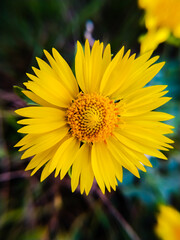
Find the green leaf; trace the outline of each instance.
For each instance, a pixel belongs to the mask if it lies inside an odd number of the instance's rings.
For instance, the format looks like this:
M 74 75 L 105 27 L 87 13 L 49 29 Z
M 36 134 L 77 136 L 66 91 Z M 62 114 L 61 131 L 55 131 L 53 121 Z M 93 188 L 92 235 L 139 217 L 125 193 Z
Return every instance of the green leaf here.
M 72 176 L 72 167 L 70 167 L 68 171 L 68 174 L 71 179 Z
M 37 104 L 27 97 L 22 91 L 26 90 L 18 86 L 13 86 L 13 89 L 16 95 L 18 96 L 29 105 L 37 105 Z
M 177 38 L 171 34 L 167 41 L 168 43 L 177 47 L 179 47 L 180 45 L 180 39 Z

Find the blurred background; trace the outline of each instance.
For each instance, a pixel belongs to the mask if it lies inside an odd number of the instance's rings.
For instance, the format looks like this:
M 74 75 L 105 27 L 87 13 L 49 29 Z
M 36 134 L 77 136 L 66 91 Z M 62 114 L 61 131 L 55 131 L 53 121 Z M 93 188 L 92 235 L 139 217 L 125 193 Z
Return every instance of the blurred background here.
M 140 51 L 139 37 L 146 33 L 144 21 L 144 11 L 138 7 L 137 0 L 90 0 L 83 0 L 79 1 L 71 0 L 2 0 L 0 7 L 0 239 L 7 240 L 66 240 L 70 239 L 77 240 L 86 239 L 119 240 L 133 239 L 154 240 L 159 239 L 154 232 L 159 204 L 170 204 L 180 211 L 180 139 L 179 130 L 180 122 L 180 54 L 179 41 L 170 41 L 161 43 L 155 51 L 153 55 L 160 55 L 160 61 L 166 61 L 166 65 L 157 76 L 153 79 L 152 84 L 168 84 L 169 95 L 174 98 L 160 110 L 177 116 L 168 123 L 175 126 L 174 134 L 170 136 L 175 142 L 173 150 L 164 153 L 170 160 L 166 161 L 150 158 L 153 168 L 147 168 L 147 173 L 139 172 L 142 178 L 138 179 L 124 169 L 124 182 L 119 184 L 117 191 L 108 193 L 104 196 L 96 190 L 92 190 L 89 196 L 81 195 L 78 190 L 71 194 L 70 181 L 68 176 L 62 181 L 54 178 L 53 174 L 43 182 L 39 182 L 41 169 L 31 178 L 29 172 L 24 171 L 29 160 L 20 160 L 21 154 L 13 146 L 23 137 L 17 133 L 19 126 L 15 123 L 18 119 L 14 112 L 15 109 L 25 106 L 26 102 L 19 98 L 13 89 L 13 85 L 23 86 L 23 82 L 27 80 L 25 72 L 32 73 L 31 66 L 37 66 L 35 56 L 45 59 L 43 49 L 50 51 L 54 47 L 59 51 L 74 70 L 74 60 L 77 40 L 84 44 L 85 38 L 89 38 L 91 42 L 98 39 L 106 44 L 110 42 L 114 55 L 124 45 L 126 50 L 130 49 L 138 55 Z

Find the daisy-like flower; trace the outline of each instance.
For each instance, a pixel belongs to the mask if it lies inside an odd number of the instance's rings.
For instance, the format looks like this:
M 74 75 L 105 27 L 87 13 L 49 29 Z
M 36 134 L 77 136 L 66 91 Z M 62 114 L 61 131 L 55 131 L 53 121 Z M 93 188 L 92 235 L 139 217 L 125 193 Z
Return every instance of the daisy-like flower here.
M 179 240 L 180 238 L 180 214 L 177 210 L 170 206 L 161 205 L 160 208 L 160 212 L 157 217 L 157 225 L 155 229 L 155 231 L 161 240 Z
M 135 59 L 135 53 L 130 57 L 130 50 L 124 55 L 124 46 L 112 60 L 109 43 L 103 51 L 103 43 L 95 42 L 91 50 L 87 40 L 84 52 L 81 44 L 77 41 L 77 51 L 75 59 L 75 66 L 76 78 L 73 74 L 69 66 L 59 53 L 53 47 L 51 56 L 48 52 L 44 51 L 50 65 L 37 57 L 37 61 L 40 69 L 33 68 L 36 75 L 27 74 L 31 80 L 24 84 L 28 90 L 24 90 L 24 94 L 35 102 L 38 106 L 30 106 L 17 110 L 16 113 L 27 118 L 18 121 L 19 124 L 28 125 L 21 128 L 18 132 L 27 134 L 16 146 L 21 146 L 20 151 L 25 150 L 22 159 L 34 156 L 25 170 L 33 170 L 32 175 L 40 168 L 45 165 L 41 175 L 41 182 L 55 170 L 55 178 L 59 175 L 62 180 L 72 165 L 71 185 L 74 192 L 80 182 L 80 191 L 88 194 L 92 186 L 94 178 L 104 194 L 106 187 L 110 192 L 111 188 L 115 189 L 118 184 L 117 180 L 122 181 L 122 167 L 127 169 L 136 176 L 140 177 L 138 170 L 146 171 L 145 166 L 152 166 L 145 154 L 165 159 L 165 155 L 158 150 L 168 150 L 173 142 L 163 134 L 172 133 L 171 126 L 161 122 L 173 118 L 170 114 L 153 111 L 153 110 L 169 101 L 170 97 L 162 97 L 168 92 L 163 90 L 168 86 L 161 85 L 144 87 L 163 67 L 164 62 L 154 64 L 158 57 L 149 58 L 153 52 L 148 52 Z
M 177 38 L 180 38 L 180 1 L 178 0 L 139 0 L 139 6 L 144 9 L 145 9 L 146 13 L 145 14 L 145 24 L 148 31 L 148 33 L 140 40 L 142 41 L 141 46 L 141 51 L 144 52 L 150 49 L 155 49 L 161 43 L 167 40 L 171 33 Z

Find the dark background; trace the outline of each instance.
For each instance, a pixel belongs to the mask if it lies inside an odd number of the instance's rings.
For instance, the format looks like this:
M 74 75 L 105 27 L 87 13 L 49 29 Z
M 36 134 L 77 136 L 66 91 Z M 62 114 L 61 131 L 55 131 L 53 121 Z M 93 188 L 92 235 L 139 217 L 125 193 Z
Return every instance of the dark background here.
M 174 99 L 160 109 L 177 117 L 169 122 L 176 127 L 171 137 L 175 140 L 174 150 L 164 153 L 169 157 L 168 161 L 157 160 L 155 157 L 150 159 L 154 168 L 147 168 L 147 173 L 140 173 L 141 177 L 139 180 L 125 169 L 123 183 L 120 183 L 116 192 L 108 193 L 104 196 L 94 187 L 89 196 L 81 195 L 77 189 L 76 193 L 71 193 L 69 176 L 62 181 L 52 175 L 42 183 L 39 182 L 41 169 L 35 176 L 30 177 L 30 172 L 23 171 L 29 160 L 20 160 L 20 153 L 13 146 L 22 136 L 16 133 L 19 127 L 16 123 L 18 118 L 15 114 L 14 110 L 27 104 L 14 93 L 13 85 L 23 86 L 22 83 L 27 80 L 26 72 L 32 72 L 31 66 L 37 66 L 35 59 L 36 55 L 44 60 L 43 49 L 50 51 L 54 47 L 60 52 L 74 70 L 74 59 L 77 39 L 84 45 L 84 36 L 88 20 L 95 26 L 91 36 L 105 43 L 110 43 L 114 54 L 124 45 L 126 50 L 130 49 L 138 55 L 140 47 L 138 38 L 147 31 L 144 26 L 144 12 L 139 9 L 136 0 L 94 0 L 90 1 L 84 0 L 79 1 L 71 0 L 2 0 L 0 4 L 0 239 L 11 240 L 66 240 L 71 239 L 75 240 L 88 239 L 116 240 L 137 239 L 134 232 L 136 232 L 140 239 L 146 240 L 158 239 L 154 233 L 159 203 L 170 204 L 180 211 L 180 144 L 179 130 L 180 120 L 179 106 L 180 98 L 180 48 L 171 44 L 163 42 L 153 54 L 161 56 L 160 60 L 167 62 L 165 66 L 152 82 L 154 84 L 168 84 L 169 95 Z

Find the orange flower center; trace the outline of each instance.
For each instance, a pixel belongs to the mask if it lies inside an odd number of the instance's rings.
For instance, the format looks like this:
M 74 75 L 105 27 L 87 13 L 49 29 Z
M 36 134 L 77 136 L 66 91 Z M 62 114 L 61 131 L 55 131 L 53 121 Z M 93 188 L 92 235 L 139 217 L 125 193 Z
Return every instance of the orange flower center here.
M 92 142 L 105 141 L 112 133 L 118 122 L 120 117 L 119 112 L 117 106 L 113 101 L 106 97 L 101 96 L 97 94 L 86 94 L 80 93 L 75 101 L 70 106 L 67 111 L 67 121 L 70 127 L 70 131 L 72 135 L 76 137 L 81 141 Z

